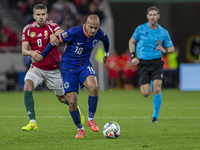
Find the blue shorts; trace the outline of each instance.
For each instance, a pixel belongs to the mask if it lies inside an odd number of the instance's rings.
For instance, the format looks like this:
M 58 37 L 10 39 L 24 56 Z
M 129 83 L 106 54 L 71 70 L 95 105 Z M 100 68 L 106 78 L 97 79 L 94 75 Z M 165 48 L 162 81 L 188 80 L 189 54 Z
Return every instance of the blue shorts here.
M 92 75 L 96 77 L 95 71 L 94 70 L 91 65 L 88 66 L 84 68 L 72 69 L 67 70 L 69 69 L 67 69 L 61 70 L 61 74 L 63 82 L 63 86 L 65 93 L 68 92 L 73 92 L 71 91 L 78 93 L 79 91 L 79 84 L 81 88 L 84 87 L 83 84 L 88 76 Z

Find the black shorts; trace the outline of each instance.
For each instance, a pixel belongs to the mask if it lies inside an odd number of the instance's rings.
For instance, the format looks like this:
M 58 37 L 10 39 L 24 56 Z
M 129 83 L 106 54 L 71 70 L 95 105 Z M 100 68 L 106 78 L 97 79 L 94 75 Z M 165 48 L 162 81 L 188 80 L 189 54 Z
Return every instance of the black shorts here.
M 140 86 L 146 84 L 150 83 L 151 79 L 152 80 L 158 79 L 163 80 L 164 70 L 163 65 L 164 63 L 162 59 L 160 58 L 161 59 L 145 60 L 139 59 L 140 63 L 138 65 L 139 82 L 139 84 Z

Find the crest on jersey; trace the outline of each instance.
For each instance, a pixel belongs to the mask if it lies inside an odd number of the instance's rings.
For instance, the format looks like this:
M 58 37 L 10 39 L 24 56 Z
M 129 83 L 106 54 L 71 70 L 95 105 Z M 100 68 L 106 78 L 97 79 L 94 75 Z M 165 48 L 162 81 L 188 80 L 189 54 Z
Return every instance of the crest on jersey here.
M 63 32 L 65 33 L 62 33 L 62 37 L 65 38 L 67 37 L 67 32 Z
M 92 48 L 93 46 L 93 48 L 98 44 L 98 40 L 94 39 L 96 40 L 93 40 Z
M 44 32 L 44 36 L 47 37 L 48 35 L 48 31 L 46 29 Z
M 25 39 L 25 35 L 23 33 L 22 38 L 23 41 Z
M 32 38 L 36 36 L 36 33 L 35 32 L 31 32 L 30 35 Z
M 64 85 L 65 90 L 66 89 L 69 88 L 69 82 L 65 82 Z
M 157 40 L 156 43 L 157 47 L 159 45 L 162 45 L 162 41 L 161 40 Z

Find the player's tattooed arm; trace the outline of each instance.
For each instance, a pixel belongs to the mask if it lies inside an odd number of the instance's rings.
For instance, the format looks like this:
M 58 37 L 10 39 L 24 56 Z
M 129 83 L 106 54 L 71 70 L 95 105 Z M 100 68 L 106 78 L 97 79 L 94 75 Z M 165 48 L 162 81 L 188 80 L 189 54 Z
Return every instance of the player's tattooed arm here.
M 50 35 L 50 43 L 54 46 L 58 46 L 60 42 L 58 38 L 56 37 L 61 33 L 65 31 L 62 29 L 57 30 L 55 33 L 54 33 Z

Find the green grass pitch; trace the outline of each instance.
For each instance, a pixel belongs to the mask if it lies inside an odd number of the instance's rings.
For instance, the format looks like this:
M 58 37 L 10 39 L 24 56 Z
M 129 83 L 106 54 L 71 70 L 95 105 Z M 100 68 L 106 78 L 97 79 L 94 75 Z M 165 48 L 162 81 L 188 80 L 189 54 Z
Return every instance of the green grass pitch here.
M 26 125 L 29 120 L 26 114 L 23 99 L 23 92 L 6 92 L 0 93 L 0 125 L 1 129 L 0 136 L 0 150 L 64 150 L 68 149 L 73 150 L 92 150 L 141 150 L 145 149 L 154 150 L 200 150 L 200 92 L 182 92 L 177 89 L 162 89 L 162 95 L 163 99 L 158 123 L 150 123 L 153 110 L 153 92 L 148 98 L 143 98 L 138 88 L 130 91 L 118 90 L 108 90 L 99 92 L 99 101 L 95 119 L 100 131 L 98 132 L 92 132 L 90 128 L 85 125 L 85 136 L 81 139 L 75 139 L 75 137 L 77 130 L 70 116 L 67 105 L 61 104 L 56 98 L 53 91 L 34 91 L 33 93 L 35 101 L 35 108 L 38 127 L 38 131 L 32 132 L 22 132 L 21 127 Z M 102 130 L 105 123 L 111 121 L 115 121 L 121 126 L 121 135 L 116 139 L 106 139 L 103 135 Z M 82 90 L 78 96 L 78 102 L 87 122 L 88 110 L 88 91 Z

